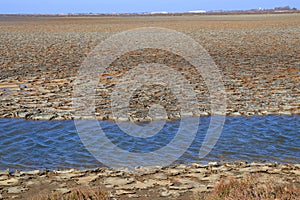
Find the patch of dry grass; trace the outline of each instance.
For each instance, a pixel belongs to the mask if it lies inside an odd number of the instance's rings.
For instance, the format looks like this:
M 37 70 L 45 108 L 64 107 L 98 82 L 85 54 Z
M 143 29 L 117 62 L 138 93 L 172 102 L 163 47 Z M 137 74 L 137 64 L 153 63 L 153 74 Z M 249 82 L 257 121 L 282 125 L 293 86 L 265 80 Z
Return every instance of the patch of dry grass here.
M 284 183 L 279 181 L 274 178 L 270 178 L 264 179 L 257 175 L 250 175 L 243 179 L 229 178 L 221 180 L 218 185 L 216 185 L 213 191 L 204 198 L 207 200 L 235 200 L 239 199 L 248 200 L 296 200 L 300 198 L 300 187 L 295 184 L 291 183 Z
M 79 188 L 73 189 L 68 193 L 64 194 L 60 192 L 52 192 L 48 194 L 39 194 L 30 199 L 33 200 L 107 200 L 109 199 L 108 194 L 109 193 L 105 191 L 100 188 L 95 188 L 86 187 L 82 188 Z

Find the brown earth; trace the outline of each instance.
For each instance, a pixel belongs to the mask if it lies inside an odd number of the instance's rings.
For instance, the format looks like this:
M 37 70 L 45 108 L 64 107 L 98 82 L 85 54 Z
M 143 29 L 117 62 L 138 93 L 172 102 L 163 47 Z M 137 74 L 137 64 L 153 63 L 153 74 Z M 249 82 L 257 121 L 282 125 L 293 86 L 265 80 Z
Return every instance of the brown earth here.
M 233 15 L 165 16 L 119 16 L 85 17 L 9 16 L 0 16 L 0 67 L 1 71 L 0 90 L 1 95 L 0 116 L 9 118 L 13 117 L 31 119 L 73 119 L 72 97 L 74 83 L 79 68 L 86 56 L 102 41 L 117 32 L 143 27 L 164 27 L 182 32 L 190 36 L 205 48 L 214 60 L 222 74 L 227 97 L 227 106 L 226 115 L 241 115 L 300 114 L 300 108 L 300 45 L 300 13 L 290 14 Z M 96 113 L 97 119 L 106 119 L 119 120 L 112 116 L 110 106 L 110 99 L 111 93 L 122 76 L 131 69 L 141 63 L 154 62 L 162 63 L 182 73 L 194 88 L 197 97 L 199 111 L 190 115 L 211 115 L 209 94 L 205 84 L 200 76 L 194 73 L 192 66 L 177 55 L 156 49 L 146 49 L 142 51 L 128 53 L 115 60 L 99 80 L 105 87 L 97 89 Z M 168 120 L 182 117 L 175 99 L 162 87 L 158 87 L 156 92 L 151 89 L 152 85 L 141 88 L 137 93 L 143 93 L 142 97 L 136 94 L 131 100 L 128 120 L 136 121 L 149 119 L 148 114 L 151 103 L 160 103 L 166 109 Z M 167 97 L 164 103 L 160 99 L 161 95 Z
M 221 179 L 224 180 L 234 177 L 238 179 L 243 179 L 250 175 L 254 175 L 259 178 L 260 183 L 267 182 L 271 180 L 275 180 L 274 184 L 293 184 L 300 189 L 300 166 L 287 164 L 282 165 L 274 164 L 262 164 L 254 163 L 248 164 L 244 162 L 226 163 L 221 164 L 212 162 L 207 165 L 200 165 L 196 164 L 186 165 L 177 165 L 161 168 L 162 167 L 146 168 L 138 168 L 133 171 L 129 171 L 125 169 L 114 169 L 100 168 L 92 170 L 75 170 L 33 171 L 21 172 L 17 171 L 13 173 L 6 171 L 0 172 L 0 199 L 39 199 L 52 192 L 57 192 L 66 194 L 75 189 L 94 188 L 103 190 L 108 192 L 109 199 L 198 199 L 210 192 Z

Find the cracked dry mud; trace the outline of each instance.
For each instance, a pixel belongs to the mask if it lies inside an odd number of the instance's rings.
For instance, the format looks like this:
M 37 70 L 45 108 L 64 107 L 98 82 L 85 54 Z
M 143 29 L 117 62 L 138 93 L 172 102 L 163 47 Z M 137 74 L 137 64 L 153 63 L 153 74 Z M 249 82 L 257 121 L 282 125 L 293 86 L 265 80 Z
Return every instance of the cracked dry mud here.
M 227 104 L 226 115 L 264 115 L 279 114 L 288 115 L 300 113 L 300 45 L 300 13 L 295 14 L 261 15 L 196 16 L 136 17 L 29 17 L 19 18 L 11 16 L 12 20 L 3 19 L 0 23 L 1 28 L 0 63 L 1 70 L 0 91 L 1 95 L 0 116 L 10 118 L 43 119 L 60 120 L 73 118 L 74 110 L 72 106 L 72 94 L 79 67 L 90 52 L 102 41 L 115 33 L 141 27 L 159 27 L 170 28 L 184 33 L 191 37 L 206 49 L 215 62 L 222 75 L 227 97 Z M 193 88 L 197 96 L 199 110 L 187 113 L 187 115 L 211 115 L 211 103 L 206 84 L 195 68 L 179 55 L 158 49 L 145 49 L 140 51 L 130 52 L 116 59 L 99 78 L 99 86 L 95 88 L 96 97 L 95 114 L 97 119 L 119 120 L 111 114 L 111 95 L 123 76 L 129 71 L 141 64 L 152 62 L 164 64 L 175 70 L 186 79 Z M 182 117 L 181 109 L 176 102 L 176 94 L 157 84 L 155 90 L 152 85 L 145 85 L 138 89 L 130 101 L 126 119 L 121 120 L 144 121 L 153 120 L 149 116 L 149 111 L 151 104 L 158 103 L 166 109 L 167 115 L 160 118 L 176 119 Z
M 253 163 L 249 164 L 244 162 L 226 163 L 220 164 L 216 162 L 212 162 L 207 165 L 200 165 L 195 163 L 190 165 L 177 165 L 166 167 L 138 168 L 133 171 L 129 171 L 126 169 L 113 169 L 101 168 L 90 170 L 77 170 L 73 169 L 67 170 L 42 171 L 39 170 L 23 172 L 17 171 L 13 173 L 6 171 L 0 171 L 0 194 L 3 199 L 29 199 L 47 193 L 58 191 L 62 193 L 69 193 L 73 188 L 95 187 L 107 191 L 111 199 L 191 199 L 195 198 L 203 193 L 210 192 L 220 179 L 220 178 L 235 177 L 242 179 L 251 174 L 255 174 L 259 176 L 261 181 L 267 181 L 271 178 L 276 178 L 276 181 L 282 183 L 292 183 L 300 185 L 300 166 L 296 164 L 292 165 L 288 164 L 279 165 L 274 163 L 266 164 Z

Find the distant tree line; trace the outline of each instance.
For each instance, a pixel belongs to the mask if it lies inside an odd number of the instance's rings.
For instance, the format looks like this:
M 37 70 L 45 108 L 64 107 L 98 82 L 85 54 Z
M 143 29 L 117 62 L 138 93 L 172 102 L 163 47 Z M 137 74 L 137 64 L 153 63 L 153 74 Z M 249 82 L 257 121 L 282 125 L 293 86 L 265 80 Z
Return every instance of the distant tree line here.
M 274 10 L 296 10 L 298 9 L 294 7 L 294 8 L 289 7 L 291 6 L 284 6 L 282 7 L 275 7 Z

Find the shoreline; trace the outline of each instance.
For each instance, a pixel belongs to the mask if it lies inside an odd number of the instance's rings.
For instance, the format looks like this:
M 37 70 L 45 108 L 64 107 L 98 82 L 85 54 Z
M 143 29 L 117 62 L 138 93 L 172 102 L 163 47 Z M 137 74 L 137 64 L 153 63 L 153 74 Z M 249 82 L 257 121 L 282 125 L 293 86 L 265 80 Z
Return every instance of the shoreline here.
M 204 115 L 195 115 L 187 116 L 179 118 L 171 118 L 173 119 L 166 118 L 146 119 L 137 119 L 133 120 L 128 118 L 129 119 L 123 119 L 125 118 L 120 119 L 108 116 L 99 117 L 97 116 L 96 118 L 90 117 L 69 117 L 71 118 L 57 117 L 57 118 L 52 116 L 49 118 L 40 116 L 38 117 L 27 118 L 21 117 L 1 117 L 0 115 L 0 120 L 3 119 L 9 120 L 12 119 L 23 120 L 44 121 L 81 121 L 79 120 L 88 121 L 92 121 L 94 120 L 101 121 L 122 122 L 127 123 L 125 122 L 139 123 L 157 121 L 162 121 L 170 122 L 184 119 L 188 118 L 209 117 L 244 117 L 248 118 L 253 117 L 257 117 L 278 116 L 299 116 L 300 114 L 300 113 L 290 113 L 284 112 L 286 113 L 276 114 L 276 113 L 253 115 L 243 115 L 239 113 L 224 115 L 208 115 L 210 114 Z
M 66 195 L 73 189 L 87 187 L 94 188 L 96 187 L 108 192 L 109 197 L 113 199 L 126 199 L 130 198 L 143 199 L 147 198 L 162 199 L 192 199 L 196 196 L 211 192 L 216 184 L 222 179 L 233 177 L 241 180 L 251 174 L 259 176 L 260 180 L 266 181 L 272 178 L 279 182 L 286 183 L 292 183 L 300 186 L 300 164 L 287 164 L 267 163 L 263 164 L 257 163 L 249 163 L 236 161 L 228 163 L 211 162 L 206 165 L 200 165 L 196 163 L 187 164 L 178 164 L 165 167 L 154 167 L 150 168 L 144 167 L 136 168 L 133 172 L 126 169 L 111 169 L 103 167 L 87 170 L 77 170 L 73 169 L 63 170 L 52 170 L 16 171 L 12 174 L 7 171 L 0 171 L 0 195 L 1 199 L 8 199 L 12 198 L 17 199 L 31 198 L 43 194 L 49 194 L 56 191 Z

